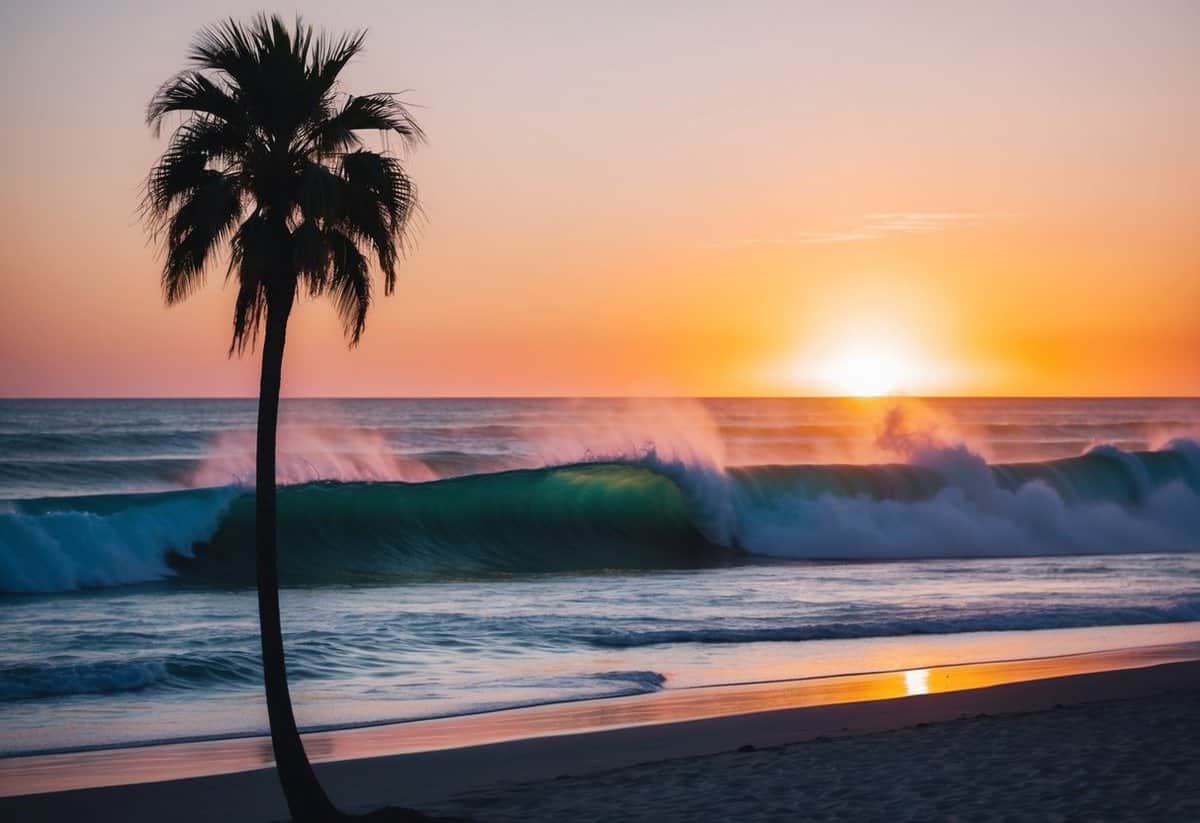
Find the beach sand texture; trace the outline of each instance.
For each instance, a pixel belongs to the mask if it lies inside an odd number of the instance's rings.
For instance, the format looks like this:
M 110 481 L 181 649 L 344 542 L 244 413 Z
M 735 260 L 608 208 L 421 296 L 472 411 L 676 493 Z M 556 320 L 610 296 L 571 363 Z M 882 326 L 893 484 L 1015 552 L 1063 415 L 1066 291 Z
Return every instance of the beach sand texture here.
M 876 734 L 812 741 L 788 746 L 647 764 L 581 777 L 568 777 L 464 795 L 435 810 L 490 821 L 676 821 L 725 820 L 760 821 L 829 820 L 892 821 L 1195 821 L 1200 819 L 1200 693 L 1193 693 L 1087 705 L 1022 715 L 984 716 Z

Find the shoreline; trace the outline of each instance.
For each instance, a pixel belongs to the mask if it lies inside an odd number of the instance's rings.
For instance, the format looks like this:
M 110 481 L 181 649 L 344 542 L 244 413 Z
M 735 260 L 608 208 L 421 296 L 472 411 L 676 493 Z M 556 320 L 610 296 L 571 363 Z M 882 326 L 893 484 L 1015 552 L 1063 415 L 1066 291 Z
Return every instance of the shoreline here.
M 932 723 L 980 713 L 1001 714 L 1037 711 L 1060 706 L 1200 689 L 1200 643 L 1185 643 L 1075 655 L 747 685 L 697 688 L 328 732 L 305 734 L 306 745 L 332 795 L 348 808 L 440 802 L 459 792 L 675 758 L 711 755 L 749 745 L 762 747 Z M 135 820 L 165 803 L 195 813 L 179 820 L 204 820 L 235 811 L 252 819 L 277 819 L 286 814 L 271 763 L 268 738 L 234 739 L 0 759 L 0 814 L 31 820 L 62 818 L 89 808 Z
M 1006 656 L 998 649 L 995 656 L 951 662 L 916 662 L 909 666 L 882 666 L 857 670 L 818 671 L 813 673 L 670 686 L 654 691 L 575 697 L 413 717 L 389 718 L 302 728 L 302 735 L 306 741 L 315 736 L 389 728 L 399 732 L 410 725 L 440 722 L 469 721 L 474 718 L 531 710 L 547 710 L 577 704 L 593 704 L 599 701 L 635 700 L 663 693 L 709 692 L 716 689 L 801 685 L 813 681 L 833 681 L 840 678 L 872 678 L 920 670 L 952 670 L 976 667 L 1042 665 L 1047 661 L 1069 662 L 1073 658 L 1084 658 L 1096 663 L 1113 657 L 1132 658 L 1148 653 L 1161 660 L 1200 659 L 1200 630 L 1158 643 L 1133 642 L 1136 638 L 1122 636 L 1123 644 L 1107 647 Z M 0 754 L 0 779 L 5 762 L 18 759 L 97 754 L 119 755 L 130 750 L 151 749 L 199 744 L 267 740 L 266 732 L 250 731 L 55 748 Z M 948 637 L 976 637 L 994 643 L 996 638 L 1019 634 L 1026 640 L 1061 632 L 1095 632 L 1109 629 L 1125 633 L 1131 629 L 1161 629 L 1164 634 L 1179 635 L 1178 628 L 1200 627 L 1200 622 L 1120 626 L 970 633 Z M 896 640 L 923 641 L 942 636 L 927 635 L 916 637 L 855 638 L 852 643 Z M 787 651 L 800 642 L 786 641 L 761 641 L 777 645 Z M 846 641 L 800 641 L 808 645 Z M 0 797 L 7 796 L 0 783 Z M 868 652 L 865 659 L 877 660 Z M 1032 644 L 1040 650 L 1044 644 Z M 679 719 L 697 719 L 690 715 Z

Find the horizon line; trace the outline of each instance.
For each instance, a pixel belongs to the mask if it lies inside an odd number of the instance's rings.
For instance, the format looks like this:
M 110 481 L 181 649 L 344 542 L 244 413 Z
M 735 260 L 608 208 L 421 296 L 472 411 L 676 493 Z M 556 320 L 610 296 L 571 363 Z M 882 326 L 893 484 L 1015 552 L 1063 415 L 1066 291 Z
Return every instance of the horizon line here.
M 851 401 L 910 400 L 1200 400 L 1200 394 L 1189 395 L 1155 394 L 1134 395 L 1082 394 L 1059 395 L 1053 394 L 927 394 L 844 395 L 826 394 L 719 394 L 711 395 L 661 394 L 597 394 L 561 395 L 543 394 L 481 395 L 430 394 L 426 395 L 281 395 L 280 400 L 553 400 L 847 400 Z M 258 394 L 226 395 L 48 395 L 0 395 L 0 402 L 19 401 L 114 401 L 257 400 Z

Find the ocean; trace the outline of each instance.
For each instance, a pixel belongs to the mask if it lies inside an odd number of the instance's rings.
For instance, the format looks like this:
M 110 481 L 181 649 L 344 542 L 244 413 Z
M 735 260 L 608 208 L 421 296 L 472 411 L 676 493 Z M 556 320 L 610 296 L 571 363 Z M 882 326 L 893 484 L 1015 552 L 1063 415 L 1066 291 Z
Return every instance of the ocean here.
M 801 677 L 1168 641 L 1200 621 L 1200 407 L 1198 399 L 730 399 L 712 400 L 284 400 L 280 428 L 280 541 L 285 641 L 298 720 L 304 728 L 330 728 L 716 684 Z M 261 733 L 268 727 L 262 703 L 253 574 L 254 400 L 0 400 L 0 756 Z

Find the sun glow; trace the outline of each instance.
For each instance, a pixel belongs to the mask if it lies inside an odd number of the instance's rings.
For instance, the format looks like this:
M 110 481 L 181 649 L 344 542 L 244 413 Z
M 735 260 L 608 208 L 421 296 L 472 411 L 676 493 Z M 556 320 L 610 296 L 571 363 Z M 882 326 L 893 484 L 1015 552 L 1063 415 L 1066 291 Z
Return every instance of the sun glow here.
M 849 396 L 878 396 L 894 393 L 900 389 L 906 371 L 904 362 L 895 352 L 855 350 L 844 353 L 827 365 L 829 383 L 841 394 Z
M 900 393 L 918 393 L 929 386 L 930 370 L 923 358 L 910 346 L 897 339 L 859 338 L 836 345 L 817 357 L 813 377 L 828 391 L 843 396 L 874 397 Z

